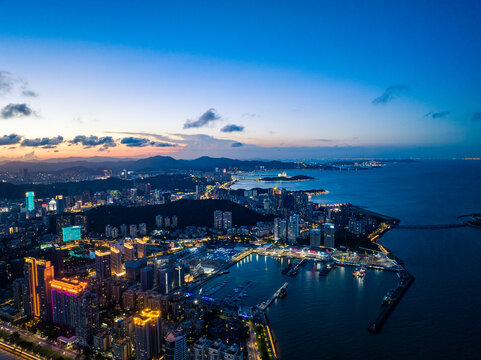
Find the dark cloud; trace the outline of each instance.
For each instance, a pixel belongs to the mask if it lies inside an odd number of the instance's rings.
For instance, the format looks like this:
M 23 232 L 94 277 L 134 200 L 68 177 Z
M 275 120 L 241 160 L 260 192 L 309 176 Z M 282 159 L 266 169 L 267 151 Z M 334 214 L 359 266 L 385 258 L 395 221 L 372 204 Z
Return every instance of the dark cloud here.
M 31 90 L 23 90 L 22 93 L 23 96 L 30 97 L 37 97 L 38 95 L 39 94 Z
M 16 134 L 11 134 L 9 135 L 5 135 L 1 137 L 0 138 L 0 145 L 10 145 L 19 143 L 22 137 Z
M 390 102 L 396 97 L 402 93 L 410 89 L 409 88 L 409 87 L 405 85 L 392 85 L 387 88 L 380 96 L 372 100 L 373 105 L 379 105 L 386 104 Z
M 231 144 L 231 147 L 240 147 L 244 146 L 244 144 L 239 142 L 235 142 Z
M 174 147 L 178 145 L 174 144 L 165 142 L 161 142 L 153 141 L 147 138 L 131 137 L 126 137 L 121 139 L 121 144 L 123 144 L 127 146 L 128 147 L 143 147 L 147 146 L 160 147 Z
M 8 104 L 1 110 L 0 117 L 4 119 L 8 119 L 16 117 L 23 117 L 27 116 L 36 115 L 35 114 L 31 108 L 26 104 Z
M 471 119 L 474 121 L 480 121 L 481 119 L 481 112 L 475 112 L 472 117 Z
M 151 141 L 149 139 L 145 138 L 129 137 L 124 137 L 126 138 L 122 138 L 121 143 L 129 147 L 142 147 L 150 145 Z
M 219 131 L 224 132 L 228 132 L 226 133 L 235 132 L 241 132 L 244 130 L 244 126 L 237 125 L 233 124 L 229 124 L 225 126 Z
M 447 111 L 433 112 L 429 112 L 423 116 L 426 118 L 439 119 L 440 119 L 448 117 L 450 113 L 450 111 L 445 110 Z
M 62 136 L 56 136 L 58 137 L 48 138 L 49 137 L 30 139 L 24 139 L 21 144 L 21 146 L 28 147 L 40 147 L 48 149 L 49 148 L 54 148 L 58 145 L 64 141 L 62 140 L 64 140 Z
M 152 141 L 151 144 L 152 146 L 157 147 L 175 147 L 178 145 L 176 144 L 169 143 L 163 142 L 158 142 Z
M 184 124 L 184 129 L 195 128 L 199 128 L 207 125 L 212 122 L 219 120 L 221 118 L 217 113 L 215 109 L 211 108 L 204 112 L 198 119 L 194 120 L 187 120 Z
M 110 136 L 104 137 L 99 137 L 91 135 L 91 136 L 78 135 L 74 139 L 70 141 L 73 144 L 80 144 L 88 148 L 101 145 L 105 148 L 112 147 L 114 147 L 118 144 L 116 144 L 114 139 Z

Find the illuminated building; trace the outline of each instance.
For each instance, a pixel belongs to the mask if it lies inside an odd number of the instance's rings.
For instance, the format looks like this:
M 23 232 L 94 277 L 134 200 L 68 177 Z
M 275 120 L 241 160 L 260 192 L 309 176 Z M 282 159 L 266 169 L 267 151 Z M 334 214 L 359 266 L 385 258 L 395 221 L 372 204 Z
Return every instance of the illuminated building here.
M 222 230 L 223 226 L 223 213 L 221 210 L 218 210 L 214 211 L 214 228 L 220 230 Z
M 173 331 L 169 332 L 165 339 L 165 360 L 185 360 L 188 358 L 187 349 L 187 343 L 186 334 L 179 330 L 175 332 Z
M 80 338 L 84 344 L 91 339 L 94 329 L 98 328 L 98 303 L 96 294 L 92 294 L 87 291 L 87 283 L 74 280 L 64 279 L 60 280 L 53 280 L 50 282 L 52 303 L 52 318 L 54 323 L 68 327 L 75 331 L 76 336 Z
M 58 195 L 55 197 L 56 203 L 56 208 L 57 214 L 62 214 L 65 210 L 65 201 L 62 195 Z
M 214 342 L 209 340 L 204 336 L 203 336 L 197 340 L 193 346 L 194 360 L 217 359 L 230 360 L 243 360 L 243 353 L 236 343 L 230 346 L 227 345 L 218 340 Z
M 161 294 L 166 295 L 170 293 L 175 287 L 175 276 L 174 272 L 170 269 L 166 268 L 162 269 L 159 269 L 158 274 L 158 284 L 159 290 Z
M 226 211 L 224 212 L 223 213 L 223 230 L 226 231 L 227 231 L 232 228 L 232 212 Z
M 183 266 L 179 265 L 175 267 L 175 274 L 174 283 L 174 287 L 182 287 L 184 284 L 184 270 Z
M 123 248 L 124 260 L 127 261 L 131 261 L 135 260 L 135 250 L 132 244 L 128 243 L 124 243 L 126 244 L 123 244 Z
M 163 219 L 162 215 L 158 215 L 155 217 L 156 227 L 161 228 L 163 225 Z
M 291 216 L 290 216 L 289 220 L 288 229 L 288 241 L 291 243 L 295 243 L 299 234 L 299 215 L 295 214 Z
M 116 360 L 127 360 L 131 357 L 130 342 L 125 338 L 114 341 L 113 346 L 112 345 L 113 359 Z
M 117 248 L 111 247 L 110 250 L 110 264 L 111 270 L 113 274 L 118 274 L 122 273 L 122 265 L 121 254 L 119 250 Z
M 131 224 L 129 227 L 129 234 L 131 238 L 133 238 L 137 237 L 138 233 L 138 229 L 136 224 Z
M 44 321 L 50 321 L 52 316 L 50 283 L 54 277 L 54 269 L 50 261 L 39 260 L 34 258 L 29 257 L 25 259 L 25 267 L 24 267 L 26 283 L 26 293 L 28 297 L 28 301 L 25 305 L 26 314 Z
M 335 246 L 335 228 L 334 224 L 330 223 L 326 223 L 325 225 L 324 223 L 324 245 L 325 247 L 334 248 Z
M 26 211 L 30 212 L 35 210 L 35 193 L 33 192 L 26 192 Z
M 137 248 L 137 252 L 138 258 L 142 258 L 147 256 L 146 243 L 146 242 L 140 239 L 138 239 L 136 240 Z
M 140 225 L 139 223 L 138 232 L 139 230 L 139 235 L 144 236 L 147 234 L 147 227 L 146 223 L 141 223 Z
M 95 250 L 95 266 L 97 279 L 101 280 L 110 278 L 111 276 L 111 265 L 110 260 L 111 252 L 109 251 L 101 251 L 97 250 L 96 252 Z
M 63 242 L 75 241 L 81 239 L 81 226 L 78 225 L 74 226 L 64 227 L 62 230 L 62 236 Z
M 310 232 L 310 246 L 313 247 L 317 247 L 321 246 L 321 230 L 319 229 L 310 229 L 309 234 Z
M 133 320 L 135 329 L 135 344 L 136 360 L 145 360 L 156 359 L 160 357 L 162 353 L 162 342 L 161 319 L 159 310 L 155 310 L 145 309 L 135 316 Z
M 287 223 L 286 219 L 276 218 L 274 220 L 274 240 L 285 240 L 287 237 Z

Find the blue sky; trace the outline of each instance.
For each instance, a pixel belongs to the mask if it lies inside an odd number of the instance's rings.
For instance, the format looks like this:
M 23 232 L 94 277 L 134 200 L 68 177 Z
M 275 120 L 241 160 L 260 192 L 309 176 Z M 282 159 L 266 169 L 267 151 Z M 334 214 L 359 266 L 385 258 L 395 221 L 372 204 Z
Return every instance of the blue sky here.
M 481 1 L 262 1 L 222 1 L 64 2 L 0 1 L 0 123 L 0 158 L 35 158 L 75 156 L 81 151 L 86 156 L 145 156 L 164 154 L 187 158 L 205 155 L 234 157 L 295 159 L 374 156 L 387 157 L 481 157 L 481 92 L 478 88 L 481 83 Z

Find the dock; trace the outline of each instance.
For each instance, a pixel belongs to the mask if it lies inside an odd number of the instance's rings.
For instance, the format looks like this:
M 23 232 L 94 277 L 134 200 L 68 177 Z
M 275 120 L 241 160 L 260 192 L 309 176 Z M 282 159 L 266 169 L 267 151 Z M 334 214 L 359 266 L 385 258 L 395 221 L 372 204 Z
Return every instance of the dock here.
M 286 290 L 288 286 L 288 282 L 285 282 L 272 296 L 270 299 L 262 303 L 258 306 L 259 309 L 263 311 L 267 309 L 268 306 L 280 295 L 282 291 Z
M 299 268 L 304 262 L 305 260 L 305 258 L 304 258 L 291 269 L 289 271 L 287 274 L 288 276 L 292 276 L 296 275 Z
M 400 283 L 394 297 L 392 298 L 390 303 L 385 305 L 381 311 L 381 312 L 375 321 L 369 326 L 368 331 L 372 333 L 380 333 L 384 324 L 387 320 L 389 316 L 398 304 L 410 286 L 411 286 L 415 279 L 412 275 L 405 271 L 406 276 L 405 278 L 405 282 L 400 281 Z

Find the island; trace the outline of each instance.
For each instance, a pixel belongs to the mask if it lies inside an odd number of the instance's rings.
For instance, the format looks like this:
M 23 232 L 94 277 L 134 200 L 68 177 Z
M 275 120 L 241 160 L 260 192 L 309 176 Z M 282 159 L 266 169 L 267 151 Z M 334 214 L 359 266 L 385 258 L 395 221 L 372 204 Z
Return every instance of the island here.
M 256 181 L 261 182 L 286 182 L 305 181 L 314 180 L 315 178 L 308 176 L 305 175 L 287 176 L 285 172 L 277 175 L 278 176 L 260 178 Z

